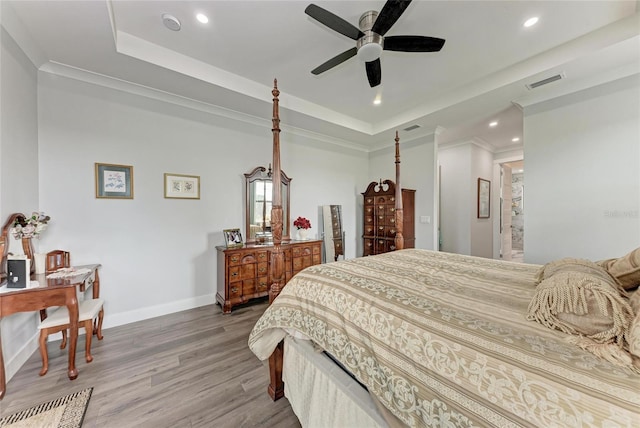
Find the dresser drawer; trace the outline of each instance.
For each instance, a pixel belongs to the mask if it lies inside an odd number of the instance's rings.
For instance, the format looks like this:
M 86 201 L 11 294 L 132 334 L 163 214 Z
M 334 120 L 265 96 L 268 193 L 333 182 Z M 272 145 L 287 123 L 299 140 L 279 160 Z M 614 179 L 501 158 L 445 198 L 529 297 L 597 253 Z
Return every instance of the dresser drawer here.
M 229 299 L 236 299 L 241 297 L 242 295 L 243 288 L 243 284 L 242 280 L 237 282 L 231 282 L 229 283 L 228 296 Z
M 243 264 L 245 265 L 233 266 L 229 266 L 228 271 L 229 269 L 229 281 L 241 280 L 255 278 L 256 274 L 256 264 Z
M 260 277 L 268 275 L 269 271 L 267 262 L 261 262 L 257 264 L 257 276 Z
M 265 292 L 269 290 L 269 281 L 268 277 L 260 277 L 258 278 L 257 291 L 260 292 Z
M 383 205 L 387 202 L 388 198 L 385 196 L 377 196 L 376 199 L 376 205 Z

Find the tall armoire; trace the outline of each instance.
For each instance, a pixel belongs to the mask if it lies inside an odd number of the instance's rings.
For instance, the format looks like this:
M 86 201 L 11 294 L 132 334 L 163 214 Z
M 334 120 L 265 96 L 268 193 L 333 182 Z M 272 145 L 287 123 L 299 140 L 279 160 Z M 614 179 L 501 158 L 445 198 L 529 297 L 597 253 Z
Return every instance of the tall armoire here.
M 394 240 L 396 235 L 395 218 L 395 184 L 391 179 L 378 182 L 371 182 L 363 194 L 364 199 L 363 214 L 364 219 L 363 236 L 363 256 L 379 254 L 395 250 Z M 402 189 L 403 217 L 403 226 L 404 248 L 415 248 L 415 190 L 409 189 Z

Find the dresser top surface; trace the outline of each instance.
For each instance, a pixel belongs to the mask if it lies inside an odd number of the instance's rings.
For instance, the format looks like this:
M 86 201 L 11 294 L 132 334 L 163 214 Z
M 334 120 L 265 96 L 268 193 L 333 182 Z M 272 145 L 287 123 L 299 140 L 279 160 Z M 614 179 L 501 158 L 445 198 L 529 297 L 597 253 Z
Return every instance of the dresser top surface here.
M 234 251 L 239 250 L 243 251 L 248 250 L 257 250 L 264 249 L 268 250 L 274 248 L 274 246 L 271 242 L 267 244 L 245 244 L 241 246 L 236 247 L 216 246 L 217 251 Z M 322 243 L 322 240 L 316 239 L 303 240 L 305 241 L 297 240 L 292 240 L 284 242 L 280 245 L 285 248 L 289 246 L 296 245 L 311 244 L 318 243 Z

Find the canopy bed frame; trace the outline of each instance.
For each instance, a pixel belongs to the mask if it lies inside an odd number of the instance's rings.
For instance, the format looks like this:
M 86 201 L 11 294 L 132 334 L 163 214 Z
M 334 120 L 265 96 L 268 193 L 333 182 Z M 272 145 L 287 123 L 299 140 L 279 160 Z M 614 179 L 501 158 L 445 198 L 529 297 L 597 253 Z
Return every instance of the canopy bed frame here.
M 270 267 L 273 280 L 269 290 L 269 299 L 270 305 L 280 293 L 285 284 L 284 277 L 284 254 L 282 250 L 283 226 L 283 219 L 282 196 L 280 186 L 273 186 L 273 192 L 271 216 L 271 223 L 274 249 L 271 254 L 271 262 Z M 396 130 L 395 141 L 395 207 L 396 233 L 394 241 L 396 250 L 404 249 L 402 192 L 400 182 L 400 165 L 399 136 Z M 272 179 L 274 183 L 279 183 L 282 178 L 280 155 L 280 144 L 279 91 L 277 85 L 277 79 L 274 79 L 274 87 L 272 91 L 273 101 L 272 131 L 273 137 L 273 162 Z M 268 393 L 274 401 L 284 397 L 284 384 L 282 380 L 283 352 L 283 341 L 277 347 L 269 359 L 270 382 L 268 388 Z

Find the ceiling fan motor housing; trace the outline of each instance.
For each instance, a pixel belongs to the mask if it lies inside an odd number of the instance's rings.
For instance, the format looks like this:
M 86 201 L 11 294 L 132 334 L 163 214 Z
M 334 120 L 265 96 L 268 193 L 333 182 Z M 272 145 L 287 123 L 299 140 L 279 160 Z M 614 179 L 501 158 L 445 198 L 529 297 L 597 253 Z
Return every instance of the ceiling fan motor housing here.
M 384 40 L 382 36 L 372 31 L 371 30 L 378 16 L 378 11 L 367 11 L 359 18 L 359 28 L 365 34 L 357 40 L 356 45 L 358 52 L 357 54 L 360 59 L 365 62 L 370 62 L 379 58 L 383 50 L 383 42 Z

